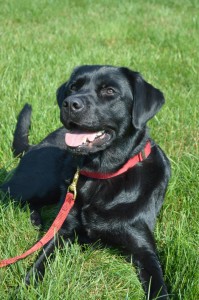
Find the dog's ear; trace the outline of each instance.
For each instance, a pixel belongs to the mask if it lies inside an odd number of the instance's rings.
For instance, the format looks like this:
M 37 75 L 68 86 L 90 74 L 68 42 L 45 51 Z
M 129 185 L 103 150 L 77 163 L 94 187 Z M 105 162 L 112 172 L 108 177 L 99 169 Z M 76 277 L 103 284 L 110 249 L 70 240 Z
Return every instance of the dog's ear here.
M 138 72 L 134 72 L 126 68 L 123 68 L 123 69 L 131 87 L 132 92 L 133 96 L 133 104 L 132 121 L 135 128 L 140 129 L 144 127 L 146 125 L 147 121 L 151 119 L 160 109 L 164 103 L 165 101 L 163 93 L 159 90 L 154 87 L 150 84 L 146 82 Z
M 57 89 L 56 94 L 57 101 L 60 108 L 61 108 L 63 102 L 66 97 L 67 89 L 67 82 L 64 83 Z

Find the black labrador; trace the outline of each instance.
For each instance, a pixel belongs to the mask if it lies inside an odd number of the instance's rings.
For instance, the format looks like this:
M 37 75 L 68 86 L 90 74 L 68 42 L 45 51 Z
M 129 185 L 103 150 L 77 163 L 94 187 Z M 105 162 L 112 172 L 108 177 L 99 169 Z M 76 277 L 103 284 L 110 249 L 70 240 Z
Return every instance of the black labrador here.
M 4 192 L 9 191 L 11 197 L 29 203 L 32 210 L 32 222 L 38 225 L 42 222 L 36 206 L 55 201 L 63 202 L 69 184 L 78 166 L 84 171 L 107 174 L 120 170 L 127 161 L 139 153 L 143 153 L 146 144 L 150 141 L 151 151 L 148 157 L 142 156 L 142 160 L 121 174 L 107 179 L 96 179 L 81 175 L 77 187 L 77 197 L 75 204 L 56 238 L 50 241 L 45 248 L 45 252 L 40 255 L 25 280 L 28 284 L 33 270 L 41 278 L 44 273 L 44 265 L 47 257 L 51 254 L 58 243 L 60 237 L 66 241 L 73 241 L 77 235 L 79 242 L 91 242 L 99 240 L 104 244 L 120 248 L 128 257 L 132 256 L 134 264 L 139 268 L 139 276 L 146 294 L 152 299 L 156 297 L 163 299 L 169 299 L 156 249 L 153 234 L 156 218 L 161 208 L 170 176 L 170 163 L 162 150 L 149 136 L 146 124 L 160 109 L 164 102 L 164 97 L 161 91 L 155 88 L 144 80 L 140 74 L 123 67 L 102 66 L 98 65 L 92 66 L 86 65 L 75 68 L 69 80 L 60 87 L 57 92 L 57 98 L 61 113 L 61 122 L 65 126 L 52 133 L 39 144 L 35 146 L 28 146 L 28 130 L 31 110 L 29 106 L 25 106 L 19 118 L 14 140 L 14 146 L 16 154 L 20 154 L 23 150 L 27 151 L 11 179 L 0 187 Z

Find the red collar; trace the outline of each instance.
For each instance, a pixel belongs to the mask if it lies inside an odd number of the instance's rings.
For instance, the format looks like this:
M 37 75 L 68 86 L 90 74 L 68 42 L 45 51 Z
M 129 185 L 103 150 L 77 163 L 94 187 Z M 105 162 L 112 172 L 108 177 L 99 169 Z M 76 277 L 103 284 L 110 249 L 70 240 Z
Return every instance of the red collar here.
M 118 176 L 119 175 L 126 172 L 127 171 L 138 163 L 142 161 L 148 157 L 150 155 L 151 151 L 151 143 L 148 141 L 143 150 L 133 157 L 128 160 L 118 171 L 111 173 L 100 173 L 85 171 L 81 170 L 80 173 L 80 174 L 85 176 L 88 177 L 98 179 L 107 179 Z

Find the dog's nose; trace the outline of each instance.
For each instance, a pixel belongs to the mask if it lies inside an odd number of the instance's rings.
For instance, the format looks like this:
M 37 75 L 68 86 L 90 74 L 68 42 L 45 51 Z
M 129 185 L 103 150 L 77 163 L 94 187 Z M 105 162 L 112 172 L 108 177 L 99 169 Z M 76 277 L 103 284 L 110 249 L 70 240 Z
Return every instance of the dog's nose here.
M 63 105 L 66 108 L 70 108 L 72 111 L 77 112 L 81 111 L 83 109 L 84 105 L 81 99 L 75 98 L 73 99 L 68 99 L 64 100 Z

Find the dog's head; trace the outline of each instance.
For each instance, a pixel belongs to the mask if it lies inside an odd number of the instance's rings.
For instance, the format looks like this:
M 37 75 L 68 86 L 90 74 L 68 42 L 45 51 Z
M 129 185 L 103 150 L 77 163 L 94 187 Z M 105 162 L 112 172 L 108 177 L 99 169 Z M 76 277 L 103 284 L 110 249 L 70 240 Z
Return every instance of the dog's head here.
M 153 117 L 159 110 L 165 101 L 162 93 L 144 80 L 139 73 L 129 70 L 128 68 L 107 66 L 82 66 L 76 68 L 73 72 L 69 80 L 61 86 L 57 91 L 57 98 L 59 106 L 61 110 L 61 120 L 63 124 L 68 130 L 65 138 L 68 148 L 75 153 L 84 154 L 92 153 L 103 150 L 111 145 L 115 140 L 120 139 L 124 136 L 136 130 L 140 130 L 146 126 L 147 121 Z

